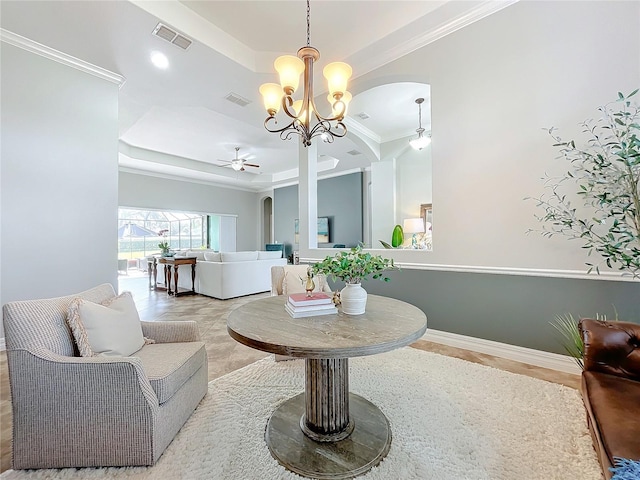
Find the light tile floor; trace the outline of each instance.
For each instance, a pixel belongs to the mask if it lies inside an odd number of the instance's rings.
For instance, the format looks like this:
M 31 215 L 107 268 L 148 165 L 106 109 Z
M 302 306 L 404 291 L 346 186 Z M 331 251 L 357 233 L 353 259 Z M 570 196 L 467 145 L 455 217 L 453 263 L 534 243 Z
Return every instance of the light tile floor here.
M 229 312 L 243 304 L 270 295 L 266 293 L 227 300 L 219 300 L 199 295 L 194 296 L 170 297 L 164 292 L 150 291 L 147 278 L 133 273 L 128 276 L 120 276 L 120 291 L 128 290 L 132 292 L 142 320 L 193 320 L 197 322 L 201 335 L 207 346 L 209 369 L 209 381 L 269 355 L 242 345 L 232 339 L 226 332 L 226 320 Z M 580 378 L 576 375 L 567 374 L 533 366 L 489 355 L 469 351 L 420 340 L 411 346 L 415 348 L 455 357 L 508 371 L 562 384 L 574 388 L 579 388 Z M 3 350 L 0 354 L 0 472 L 10 469 L 11 459 L 11 405 L 6 354 Z

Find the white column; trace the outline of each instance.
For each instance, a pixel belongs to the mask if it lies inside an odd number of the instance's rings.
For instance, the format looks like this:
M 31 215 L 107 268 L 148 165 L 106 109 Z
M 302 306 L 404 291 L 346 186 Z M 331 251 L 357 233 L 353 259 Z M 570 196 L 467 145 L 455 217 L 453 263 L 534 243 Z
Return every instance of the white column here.
M 311 146 L 305 147 L 302 142 L 299 142 L 299 232 L 299 247 L 302 252 L 317 248 L 317 146 L 315 142 L 320 141 L 316 139 Z

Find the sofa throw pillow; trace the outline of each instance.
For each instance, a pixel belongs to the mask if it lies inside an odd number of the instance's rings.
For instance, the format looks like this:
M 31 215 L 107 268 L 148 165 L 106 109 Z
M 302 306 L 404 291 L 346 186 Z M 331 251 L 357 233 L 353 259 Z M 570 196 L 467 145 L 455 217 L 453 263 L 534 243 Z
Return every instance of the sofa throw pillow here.
M 205 253 L 207 253 L 203 250 L 188 250 L 185 255 L 185 256 L 192 257 L 196 257 L 196 261 L 200 260 L 201 261 L 205 260 Z
M 204 260 L 214 262 L 220 262 L 221 260 L 221 254 L 218 252 L 205 252 L 204 255 Z
M 94 303 L 80 298 L 75 298 L 71 303 L 68 310 L 67 321 L 75 339 L 80 355 L 86 357 L 102 355 L 109 356 L 130 356 L 141 348 L 145 343 L 138 313 L 131 292 L 125 292 L 101 304 Z
M 305 293 L 304 282 L 306 279 L 306 267 L 302 270 L 289 270 L 285 271 L 282 287 L 283 295 L 289 295 L 293 293 Z M 313 291 L 318 292 L 325 291 L 326 281 L 326 276 L 321 274 L 314 277 L 314 281 L 315 287 Z

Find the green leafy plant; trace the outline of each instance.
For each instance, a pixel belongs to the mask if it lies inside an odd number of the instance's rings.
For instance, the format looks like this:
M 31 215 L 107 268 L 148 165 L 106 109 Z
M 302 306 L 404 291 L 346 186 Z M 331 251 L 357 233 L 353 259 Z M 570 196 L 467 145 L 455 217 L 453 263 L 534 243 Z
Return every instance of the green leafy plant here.
M 169 243 L 166 241 L 159 243 L 158 246 L 163 252 L 168 252 L 170 248 Z
M 583 361 L 584 355 L 584 342 L 579 329 L 578 321 L 570 313 L 563 315 L 556 315 L 555 320 L 549 323 L 559 332 L 562 338 L 561 343 L 567 354 L 572 357 L 580 368 L 584 370 L 584 365 Z M 606 321 L 607 319 L 606 315 L 601 315 L 596 313 L 595 320 Z M 616 316 L 615 320 L 618 320 L 616 311 Z
M 561 343 L 567 354 L 572 357 L 582 370 L 584 367 L 583 359 L 584 355 L 584 345 L 582 337 L 579 330 L 578 323 L 570 313 L 565 315 L 556 315 L 555 320 L 549 323 L 560 333 L 562 338 Z
M 341 251 L 333 256 L 328 256 L 322 261 L 317 263 L 312 266 L 313 273 L 317 274 L 321 273 L 331 277 L 334 281 L 337 278 L 347 283 L 357 284 L 366 279 L 370 276 L 374 279 L 380 279 L 386 282 L 390 281 L 390 278 L 383 275 L 384 271 L 398 269 L 394 264 L 393 259 L 388 259 L 378 255 L 373 255 L 362 250 L 362 244 L 352 248 L 348 251 Z
M 597 121 L 589 120 L 581 124 L 588 139 L 585 148 L 578 148 L 574 141 L 564 141 L 550 128 L 549 132 L 560 152 L 560 157 L 569 162 L 570 168 L 561 178 L 547 178 L 545 183 L 546 193 L 536 200 L 545 213 L 536 217 L 544 224 L 542 234 L 549 237 L 558 234 L 584 242 L 582 248 L 587 249 L 590 256 L 594 251 L 603 258 L 599 263 L 587 263 L 589 272 L 594 270 L 599 273 L 599 264 L 605 262 L 608 267 L 618 269 L 640 279 L 640 107 L 629 100 L 639 91 L 635 90 L 626 96 L 618 92 L 618 100 L 598 109 L 603 116 Z M 582 206 L 574 206 L 561 187 L 568 182 L 574 184 L 578 197 L 582 199 Z
M 404 241 L 404 234 L 402 226 L 398 224 L 394 228 L 392 235 L 392 240 L 391 244 L 381 240 L 379 240 L 385 249 L 401 248 Z

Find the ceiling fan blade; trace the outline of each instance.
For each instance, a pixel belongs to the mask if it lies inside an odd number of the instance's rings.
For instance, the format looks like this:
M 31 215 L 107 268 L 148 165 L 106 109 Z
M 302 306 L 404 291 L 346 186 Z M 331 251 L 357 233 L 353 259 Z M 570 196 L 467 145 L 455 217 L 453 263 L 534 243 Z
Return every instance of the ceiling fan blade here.
M 259 168 L 260 166 L 256 164 L 252 164 L 244 162 L 243 161 L 243 165 L 246 166 Z

